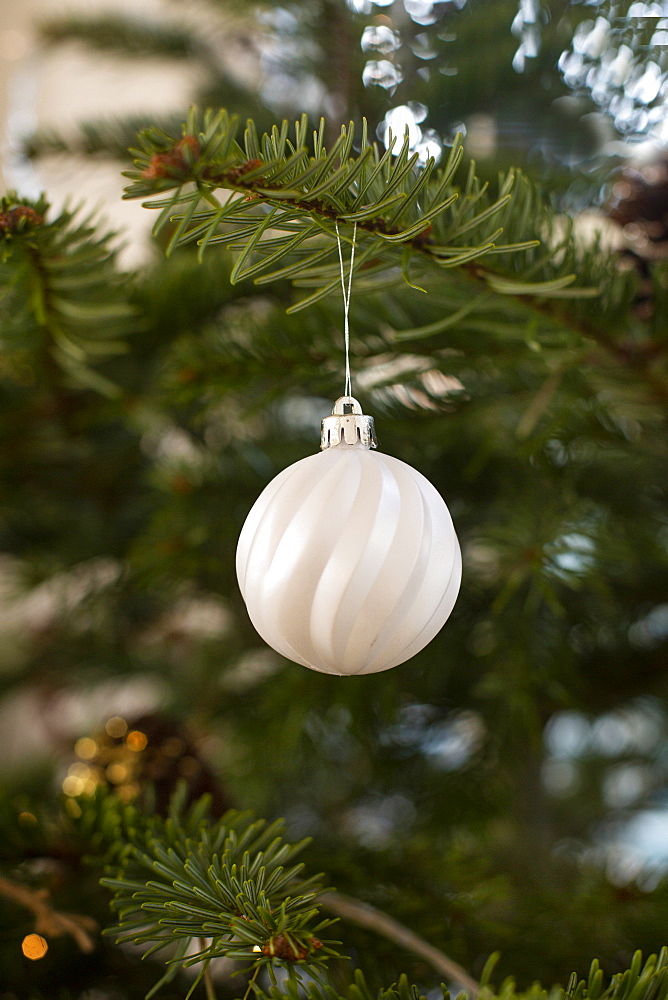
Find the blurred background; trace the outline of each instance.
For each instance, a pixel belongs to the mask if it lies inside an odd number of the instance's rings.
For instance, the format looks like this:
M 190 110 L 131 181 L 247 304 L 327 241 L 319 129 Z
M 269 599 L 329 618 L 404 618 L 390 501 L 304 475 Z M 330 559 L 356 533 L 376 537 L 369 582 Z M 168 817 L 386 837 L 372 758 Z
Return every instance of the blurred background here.
M 666 518 L 666 347 L 668 184 L 668 5 L 547 0 L 314 0 L 255 3 L 230 0 L 3 0 L 0 15 L 0 116 L 3 189 L 51 201 L 50 218 L 81 204 L 117 250 L 118 296 L 131 306 L 126 354 L 91 361 L 115 391 L 85 385 L 53 363 L 45 338 L 25 317 L 26 302 L 3 270 L 0 453 L 0 872 L 49 888 L 59 906 L 108 922 L 107 898 L 82 860 L 90 847 L 76 825 L 88 797 L 103 792 L 141 803 L 150 784 L 159 810 L 180 779 L 194 796 L 209 791 L 219 812 L 230 804 L 287 820 L 289 837 L 313 836 L 306 861 L 340 889 L 388 911 L 478 975 L 489 953 L 501 951 L 498 976 L 563 983 L 598 955 L 607 973 L 625 967 L 635 947 L 656 951 L 668 938 L 668 524 Z M 419 468 L 440 489 L 452 512 L 464 551 L 464 585 L 454 616 L 426 651 L 388 674 L 338 680 L 287 663 L 262 644 L 246 617 L 232 570 L 236 538 L 251 503 L 280 468 L 318 449 L 319 424 L 342 386 L 341 303 L 336 297 L 290 317 L 291 286 L 230 285 L 228 254 L 213 248 L 200 265 L 189 248 L 165 260 L 162 242 L 151 239 L 152 214 L 120 197 L 137 129 L 157 124 L 174 134 L 192 104 L 229 109 L 264 129 L 283 117 L 326 116 L 330 142 L 342 122 L 366 118 L 381 147 L 406 129 L 421 160 L 446 155 L 457 131 L 485 180 L 514 165 L 525 170 L 566 227 L 608 261 L 620 287 L 619 329 L 593 331 L 565 318 L 545 331 L 530 306 L 499 306 L 495 316 L 469 317 L 436 336 L 400 340 L 401 329 L 433 324 L 451 308 L 457 275 L 423 301 L 410 291 L 352 301 L 354 380 L 365 410 L 376 415 L 382 448 Z M 19 949 L 31 915 L 0 897 L 0 999 L 135 1000 L 157 979 L 154 966 L 106 941 L 84 956 L 70 937 L 53 939 L 44 958 L 31 963 Z M 423 962 L 366 932 L 344 928 L 345 949 L 380 984 L 406 971 L 429 991 L 439 979 Z M 177 980 L 163 996 L 185 995 Z

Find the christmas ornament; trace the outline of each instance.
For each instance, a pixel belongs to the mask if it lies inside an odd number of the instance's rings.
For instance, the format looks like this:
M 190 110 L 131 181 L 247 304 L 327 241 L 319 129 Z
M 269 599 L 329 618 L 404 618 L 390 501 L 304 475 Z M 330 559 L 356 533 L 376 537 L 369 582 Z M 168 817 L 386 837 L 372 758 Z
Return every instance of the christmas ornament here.
M 339 231 L 336 227 L 344 305 L 346 370 L 344 395 L 335 402 L 332 415 L 322 421 L 321 452 L 291 465 L 269 484 L 252 507 L 239 538 L 236 562 L 238 581 L 252 623 L 265 641 L 283 656 L 319 672 L 344 676 L 385 671 L 412 657 L 436 635 L 452 611 L 461 581 L 461 553 L 450 515 L 442 497 L 423 475 L 398 459 L 377 452 L 373 418 L 365 416 L 351 392 L 348 318 L 357 226 L 353 230 L 350 270 L 346 287 Z
M 362 414 L 359 402 L 349 395 L 336 401 L 332 415 L 322 421 L 322 451 L 288 467 L 267 486 L 252 508 L 241 531 L 237 551 L 237 576 L 251 621 L 263 639 L 279 653 L 298 663 L 324 673 L 344 675 L 379 672 L 398 665 L 413 656 L 436 635 L 452 611 L 461 581 L 461 553 L 448 508 L 435 488 L 419 472 L 398 459 L 372 450 L 376 445 L 372 418 Z

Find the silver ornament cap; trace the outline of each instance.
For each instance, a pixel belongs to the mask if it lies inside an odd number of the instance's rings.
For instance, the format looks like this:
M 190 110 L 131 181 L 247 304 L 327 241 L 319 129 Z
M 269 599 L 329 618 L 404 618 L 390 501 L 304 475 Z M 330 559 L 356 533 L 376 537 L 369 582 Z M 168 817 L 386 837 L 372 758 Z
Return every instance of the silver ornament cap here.
M 373 417 L 363 414 L 360 403 L 353 396 L 342 396 L 335 401 L 331 415 L 324 418 L 321 423 L 321 450 L 338 447 L 344 444 L 352 446 L 358 445 L 367 448 L 377 448 L 377 442 Z

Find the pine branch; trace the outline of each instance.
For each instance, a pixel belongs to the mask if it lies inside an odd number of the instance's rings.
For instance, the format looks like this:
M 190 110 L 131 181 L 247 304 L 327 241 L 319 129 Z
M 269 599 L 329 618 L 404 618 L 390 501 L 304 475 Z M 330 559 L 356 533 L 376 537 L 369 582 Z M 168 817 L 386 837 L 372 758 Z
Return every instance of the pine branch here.
M 668 400 L 666 364 L 668 344 L 664 333 L 668 307 L 662 292 L 667 280 L 668 266 L 664 261 L 654 266 L 655 305 L 650 323 L 637 316 L 638 279 L 634 271 L 620 270 L 618 258 L 603 251 L 597 243 L 582 248 L 573 237 L 571 224 L 561 219 L 561 234 L 552 243 L 549 254 L 542 249 L 525 253 L 531 277 L 541 281 L 554 272 L 556 259 L 558 269 L 577 273 L 585 286 L 601 289 L 599 296 L 575 296 L 566 301 L 554 290 L 548 298 L 513 290 L 513 282 L 503 279 L 504 293 L 501 303 L 494 287 L 497 281 L 474 261 L 436 281 L 430 277 L 424 282 L 429 297 L 420 312 L 420 326 L 398 325 L 396 317 L 406 315 L 408 302 L 390 294 L 377 304 L 377 315 L 395 331 L 395 341 L 412 341 L 412 349 L 433 352 L 433 337 L 452 344 L 454 330 L 470 338 L 491 335 L 496 339 L 530 339 L 535 348 L 570 349 L 564 367 L 608 368 L 613 377 L 627 376 L 631 368 L 650 399 L 665 410 Z M 537 202 L 531 210 L 542 232 L 556 229 L 548 212 Z M 508 209 L 507 231 L 519 223 Z M 526 190 L 527 206 L 531 206 L 532 190 Z
M 142 134 L 127 198 L 172 190 L 168 196 L 144 204 L 160 211 L 155 231 L 174 223 L 167 249 L 197 241 L 202 254 L 210 244 L 225 243 L 237 256 L 230 280 L 254 279 L 258 285 L 285 278 L 309 293 L 287 310 L 292 313 L 339 291 L 340 280 L 335 227 L 338 223 L 343 239 L 350 243 L 353 223 L 357 223 L 357 249 L 354 272 L 356 292 L 386 294 L 406 283 L 428 292 L 423 311 L 429 312 L 429 301 L 446 305 L 433 322 L 397 331 L 397 340 L 431 337 L 465 321 L 471 330 L 530 326 L 537 336 L 570 338 L 574 346 L 598 345 L 617 366 L 633 365 L 653 398 L 663 406 L 668 398 L 668 382 L 655 360 L 666 353 L 633 313 L 637 283 L 634 273 L 620 272 L 616 256 L 605 252 L 596 241 L 586 247 L 575 237 L 571 220 L 557 214 L 522 174 L 513 171 L 500 179 L 496 195 L 477 179 L 472 163 L 460 182 L 462 150 L 457 140 L 443 169 L 437 170 L 431 161 L 421 170 L 405 142 L 396 155 L 389 149 L 384 155 L 362 135 L 360 150 L 353 155 L 354 127 L 344 128 L 330 151 L 324 148 L 322 122 L 309 147 L 306 117 L 296 123 L 292 141 L 287 122 L 260 138 L 249 121 L 242 146 L 236 140 L 237 122 L 224 111 L 201 118 L 192 110 L 179 139 L 154 129 Z M 224 202 L 215 197 L 217 188 L 230 192 Z M 544 241 L 526 240 L 533 232 Z
M 290 974 L 295 965 L 307 965 L 312 976 L 337 952 L 317 935 L 333 922 L 318 920 L 317 896 L 323 890 L 318 877 L 302 878 L 303 865 L 290 863 L 305 844 L 289 845 L 281 839 L 282 824 L 253 820 L 248 814 L 230 813 L 213 824 L 208 814 L 209 802 L 206 796 L 185 814 L 179 801 L 174 801 L 169 819 L 148 816 L 132 834 L 119 864 L 111 866 L 112 875 L 101 882 L 113 891 L 112 907 L 119 913 L 118 926 L 109 930 L 118 940 L 150 945 L 149 955 L 171 944 L 186 946 L 201 939 L 202 943 L 194 954 L 185 948 L 171 962 L 186 966 L 204 962 L 203 970 L 212 958 L 225 957 L 255 966 L 281 962 Z
M 617 368 L 626 370 L 632 368 L 648 388 L 650 397 L 661 407 L 668 408 L 668 381 L 665 364 L 666 358 L 666 344 L 658 341 L 633 316 L 634 295 L 636 287 L 635 276 L 618 272 L 613 263 L 613 268 L 607 267 L 608 274 L 601 268 L 598 286 L 603 294 L 597 298 L 594 309 L 587 303 L 570 303 L 567 310 L 557 296 L 547 299 L 530 297 L 508 290 L 520 307 L 519 321 L 524 325 L 531 323 L 537 331 L 541 325 L 571 333 L 600 347 Z M 489 285 L 486 275 L 477 273 L 477 269 L 474 265 L 466 269 L 468 275 L 477 284 Z M 582 363 L 582 357 L 572 357 L 572 364 Z M 604 257 L 598 261 L 605 266 L 606 262 Z
M 110 381 L 89 365 L 88 358 L 104 359 L 126 351 L 125 339 L 134 329 L 136 311 L 129 301 L 129 280 L 116 268 L 116 251 L 109 247 L 115 233 L 97 234 L 90 217 L 78 221 L 76 212 L 66 209 L 50 223 L 46 218 L 49 207 L 44 199 L 34 202 L 20 202 L 11 192 L 0 201 L 0 312 L 3 347 L 11 365 L 12 356 L 17 355 L 25 359 L 26 349 L 35 352 L 30 359 L 49 367 L 54 362 L 69 380 L 113 396 L 118 390 Z
M 393 144 L 383 155 L 362 131 L 359 152 L 353 153 L 354 126 L 345 127 L 329 151 L 324 147 L 324 121 L 308 145 L 308 123 L 305 116 L 296 123 L 292 140 L 287 122 L 259 138 L 252 122 L 246 128 L 243 147 L 237 142 L 237 120 L 225 112 L 198 114 L 194 109 L 182 129 L 180 139 L 154 128 L 140 135 L 134 170 L 125 173 L 134 182 L 126 188 L 125 198 L 144 197 L 171 190 L 172 194 L 145 204 L 161 211 L 154 230 L 158 232 L 171 221 L 176 223 L 167 249 L 197 241 L 202 251 L 210 244 L 223 243 L 239 254 L 231 280 L 253 278 L 261 283 L 289 278 L 298 286 L 316 289 L 291 309 L 305 308 L 339 287 L 335 226 L 337 222 L 348 243 L 357 224 L 358 246 L 354 273 L 369 287 L 417 283 L 423 273 L 445 273 L 475 264 L 476 274 L 500 295 L 593 295 L 595 289 L 570 289 L 576 275 L 553 267 L 547 276 L 529 274 L 536 262 L 522 259 L 518 279 L 512 270 L 481 265 L 481 257 L 520 256 L 538 245 L 536 239 L 526 239 L 535 200 L 526 182 L 514 171 L 501 179 L 495 196 L 477 179 L 472 164 L 462 185 L 456 182 L 464 151 L 457 139 L 443 168 L 437 170 L 433 159 L 420 169 L 417 154 L 410 153 L 407 137 L 399 149 Z M 500 240 L 511 199 L 520 191 L 512 219 L 520 216 L 526 225 L 519 241 Z M 214 196 L 219 188 L 231 192 L 223 203 Z
M 628 970 L 613 976 L 608 985 L 604 984 L 603 972 L 596 960 L 592 963 L 587 981 L 579 978 L 573 973 L 566 989 L 556 985 L 548 991 L 537 982 L 524 991 L 518 991 L 512 979 L 506 979 L 498 990 L 488 982 L 499 954 L 490 956 L 481 977 L 481 996 L 488 1000 L 543 1000 L 547 995 L 552 1000 L 665 1000 L 668 995 L 668 949 L 663 948 L 659 955 L 650 955 L 643 965 L 641 952 L 636 952 Z M 362 972 L 357 970 L 352 984 L 343 992 L 315 983 L 301 984 L 289 981 L 265 990 L 253 983 L 256 1000 L 298 1000 L 306 994 L 307 1000 L 427 1000 L 417 985 L 410 984 L 405 974 L 395 984 L 372 993 Z M 442 1000 L 451 1000 L 451 995 L 445 984 L 440 985 Z

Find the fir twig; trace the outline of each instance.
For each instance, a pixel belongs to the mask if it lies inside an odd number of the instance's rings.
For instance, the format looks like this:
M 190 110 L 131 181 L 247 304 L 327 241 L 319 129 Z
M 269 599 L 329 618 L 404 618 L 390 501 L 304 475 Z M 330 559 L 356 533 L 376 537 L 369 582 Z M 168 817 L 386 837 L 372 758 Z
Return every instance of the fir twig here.
M 0 315 L 5 353 L 9 356 L 30 346 L 45 367 L 58 366 L 69 381 L 94 388 L 109 396 L 118 395 L 118 387 L 91 366 L 90 358 L 105 359 L 127 351 L 126 339 L 136 325 L 136 310 L 129 300 L 130 282 L 117 268 L 116 251 L 110 246 L 115 233 L 98 234 L 91 217 L 80 219 L 76 211 L 65 209 L 53 220 L 48 219 L 49 205 L 45 200 L 21 201 L 11 191 L 0 200 Z
M 335 953 L 331 943 L 316 936 L 333 921 L 319 919 L 316 895 L 323 890 L 317 877 L 302 878 L 302 865 L 287 865 L 304 844 L 291 845 L 282 841 L 280 822 L 269 824 L 232 811 L 215 823 L 208 816 L 209 802 L 206 796 L 185 813 L 178 797 L 173 803 L 169 819 L 154 816 L 132 835 L 119 864 L 112 865 L 113 876 L 101 882 L 115 893 L 111 905 L 119 914 L 118 926 L 107 931 L 117 935 L 117 940 L 151 945 L 147 954 L 158 952 L 170 944 L 182 945 L 184 941 L 201 940 L 199 952 L 187 955 L 184 949 L 171 958 L 172 965 L 191 966 L 203 962 L 200 978 L 205 980 L 211 959 L 223 956 L 262 967 L 281 962 L 292 976 L 296 965 L 308 967 L 313 976 Z
M 663 373 L 656 370 L 657 353 L 665 354 L 665 345 L 628 335 L 620 338 L 611 334 L 609 325 L 598 322 L 576 310 L 567 310 L 559 299 L 544 298 L 511 293 L 510 297 L 515 299 L 524 313 L 537 315 L 596 344 L 617 364 L 624 367 L 632 366 L 647 386 L 654 400 L 661 406 L 668 406 L 668 382 Z M 473 282 L 489 287 L 488 274 L 476 264 L 464 266 L 464 271 Z M 618 321 L 624 319 L 624 313 L 619 311 Z
M 356 224 L 359 247 L 355 272 L 363 278 L 375 276 L 375 282 L 415 284 L 408 275 L 411 256 L 417 267 L 444 272 L 476 263 L 477 273 L 498 295 L 592 295 L 596 289 L 572 288 L 576 274 L 561 267 L 555 272 L 533 274 L 480 264 L 481 257 L 518 256 L 537 247 L 539 241 L 521 233 L 519 239 L 498 239 L 515 216 L 509 214 L 510 200 L 520 194 L 516 212 L 529 222 L 534 195 L 515 170 L 500 180 L 496 197 L 478 180 L 472 167 L 464 185 L 457 183 L 463 151 L 458 137 L 442 170 L 431 159 L 421 168 L 405 137 L 403 144 L 392 143 L 384 153 L 363 139 L 361 150 L 353 153 L 354 125 L 342 126 L 338 140 L 326 151 L 322 140 L 324 125 L 309 142 L 306 116 L 295 124 L 293 139 L 288 138 L 288 122 L 259 137 L 252 122 L 247 125 L 243 147 L 237 140 L 237 120 L 224 112 L 199 114 L 193 109 L 178 139 L 157 128 L 140 133 L 134 170 L 125 173 L 134 182 L 126 188 L 125 197 L 148 197 L 171 189 L 169 197 L 144 203 L 160 211 L 156 231 L 172 221 L 178 223 L 169 247 L 196 242 L 203 248 L 220 242 L 241 254 L 233 273 L 233 280 L 251 277 L 263 281 L 290 277 L 297 285 L 315 288 L 293 310 L 317 301 L 337 288 L 336 225 L 350 240 L 350 228 Z M 216 189 L 232 192 L 224 203 L 211 200 Z

